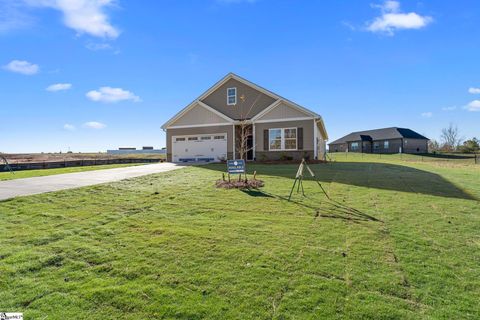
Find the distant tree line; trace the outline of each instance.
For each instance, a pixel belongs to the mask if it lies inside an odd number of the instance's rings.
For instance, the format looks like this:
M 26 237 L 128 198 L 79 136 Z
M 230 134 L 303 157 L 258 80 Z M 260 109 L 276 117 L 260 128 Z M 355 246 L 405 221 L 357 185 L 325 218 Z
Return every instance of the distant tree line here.
M 451 124 L 447 128 L 443 128 L 441 134 L 440 141 L 434 140 L 434 139 L 429 141 L 429 148 L 430 152 L 450 152 L 473 153 L 480 153 L 480 140 L 475 137 L 466 140 L 461 137 L 458 127 Z

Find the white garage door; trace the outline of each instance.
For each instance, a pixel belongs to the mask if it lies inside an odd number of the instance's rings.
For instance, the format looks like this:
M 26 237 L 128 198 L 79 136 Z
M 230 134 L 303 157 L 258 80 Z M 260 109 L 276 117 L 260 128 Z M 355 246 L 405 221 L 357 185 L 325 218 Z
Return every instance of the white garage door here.
M 208 162 L 215 161 L 219 161 L 223 159 L 227 159 L 227 133 L 218 133 L 216 134 L 188 135 L 176 136 L 172 136 L 172 156 L 173 162 L 199 162 L 204 161 Z

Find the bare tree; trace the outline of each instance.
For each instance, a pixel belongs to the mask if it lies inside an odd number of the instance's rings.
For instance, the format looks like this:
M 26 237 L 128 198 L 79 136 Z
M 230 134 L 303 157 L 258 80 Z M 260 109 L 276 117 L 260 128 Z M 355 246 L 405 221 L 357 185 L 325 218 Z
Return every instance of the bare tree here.
M 453 125 L 451 122 L 448 128 L 443 128 L 442 131 L 441 137 L 443 145 L 443 148 L 447 151 L 455 151 L 461 143 L 462 139 L 459 132 L 458 127 Z
M 259 93 L 250 106 L 245 106 L 247 97 L 243 94 L 239 97 L 241 101 L 241 105 L 240 110 L 242 110 L 239 121 L 238 125 L 238 129 L 235 133 L 239 138 L 236 143 L 236 147 L 238 150 L 239 158 L 246 160 L 248 152 L 254 149 L 254 145 L 248 147 L 248 141 L 249 137 L 253 134 L 253 128 L 251 123 L 249 120 L 249 116 L 252 110 L 260 98 L 260 94 Z
M 436 152 L 440 150 L 441 149 L 440 144 L 437 140 L 433 139 L 428 141 L 428 151 L 431 152 Z

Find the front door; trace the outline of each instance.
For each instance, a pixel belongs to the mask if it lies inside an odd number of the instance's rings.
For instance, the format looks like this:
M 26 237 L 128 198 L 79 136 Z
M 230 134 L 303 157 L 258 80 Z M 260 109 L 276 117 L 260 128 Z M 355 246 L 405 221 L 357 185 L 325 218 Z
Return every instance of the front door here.
M 253 135 L 249 135 L 247 138 L 247 155 L 246 160 L 250 161 L 254 160 L 253 157 Z

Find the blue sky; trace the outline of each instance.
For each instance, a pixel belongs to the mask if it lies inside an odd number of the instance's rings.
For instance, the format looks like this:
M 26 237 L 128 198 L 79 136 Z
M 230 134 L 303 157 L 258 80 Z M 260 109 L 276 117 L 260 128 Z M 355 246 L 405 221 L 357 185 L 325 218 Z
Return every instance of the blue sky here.
M 325 121 L 331 140 L 353 131 L 390 126 L 408 127 L 437 140 L 441 129 L 451 123 L 457 124 L 463 137 L 480 136 L 480 3 L 476 1 L 395 1 L 205 0 L 201 1 L 65 0 L 0 0 L 0 152 L 101 151 L 120 146 L 165 145 L 165 136 L 159 126 L 229 72 L 233 72 L 321 114 Z

